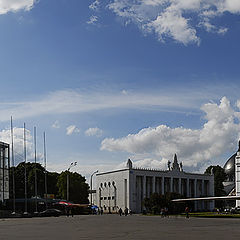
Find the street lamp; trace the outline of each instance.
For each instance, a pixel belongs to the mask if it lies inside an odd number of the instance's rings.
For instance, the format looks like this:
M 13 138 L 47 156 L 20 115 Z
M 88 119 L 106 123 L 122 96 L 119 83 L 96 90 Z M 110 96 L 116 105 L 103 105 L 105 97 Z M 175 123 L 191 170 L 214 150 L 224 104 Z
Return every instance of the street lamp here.
M 98 173 L 98 170 L 96 171 L 91 174 L 90 183 L 90 187 L 91 201 L 91 207 L 92 205 L 92 178 L 94 174 Z
M 67 201 L 69 201 L 69 172 L 71 168 L 77 165 L 77 162 L 72 162 L 67 170 Z

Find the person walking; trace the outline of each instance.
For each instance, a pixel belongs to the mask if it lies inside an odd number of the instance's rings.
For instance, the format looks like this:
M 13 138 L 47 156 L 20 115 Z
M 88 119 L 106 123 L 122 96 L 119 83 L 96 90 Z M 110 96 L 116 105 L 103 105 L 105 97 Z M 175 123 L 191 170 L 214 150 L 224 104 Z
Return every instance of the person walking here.
M 69 216 L 69 211 L 70 211 L 68 207 L 66 209 L 66 214 L 68 218 Z
M 121 207 L 118 212 L 121 217 L 123 212 L 122 210 Z
M 126 206 L 124 212 L 125 216 L 129 215 L 128 214 L 128 208 Z
M 189 218 L 189 209 L 188 205 L 185 209 L 186 217 L 187 218 Z

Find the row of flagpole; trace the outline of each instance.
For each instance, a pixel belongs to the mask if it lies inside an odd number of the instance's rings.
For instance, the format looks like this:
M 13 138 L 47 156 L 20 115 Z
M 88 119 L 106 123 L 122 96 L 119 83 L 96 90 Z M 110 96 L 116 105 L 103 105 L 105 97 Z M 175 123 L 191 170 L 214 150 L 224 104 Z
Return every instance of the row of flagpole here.
M 11 115 L 10 127 L 11 125 L 11 141 L 12 169 L 12 178 L 13 184 L 12 182 L 13 192 L 13 210 L 12 214 L 16 214 L 16 201 L 15 180 L 15 172 L 14 167 L 15 169 L 14 149 L 14 141 L 13 124 L 13 120 Z M 26 125 L 24 122 L 23 141 L 24 162 L 24 189 L 25 205 L 25 209 L 24 214 L 28 214 L 27 209 L 27 171 L 26 167 L 27 161 L 27 156 L 26 135 Z M 35 210 L 36 214 L 38 212 L 37 199 L 37 193 L 38 195 L 37 186 L 37 166 L 36 168 L 37 162 L 37 152 L 36 131 L 36 127 L 34 127 L 34 159 L 35 167 L 34 171 L 35 175 Z M 46 156 L 46 135 L 44 131 L 43 136 L 43 140 L 44 160 L 44 165 L 45 173 L 44 171 L 45 177 L 45 198 L 46 210 L 47 208 L 47 172 L 46 165 L 47 161 Z

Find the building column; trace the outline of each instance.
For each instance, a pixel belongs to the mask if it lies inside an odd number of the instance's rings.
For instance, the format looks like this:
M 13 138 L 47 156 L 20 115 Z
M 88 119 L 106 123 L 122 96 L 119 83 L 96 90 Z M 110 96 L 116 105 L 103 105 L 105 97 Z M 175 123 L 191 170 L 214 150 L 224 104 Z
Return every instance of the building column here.
M 155 193 L 156 191 L 156 179 L 154 175 L 152 178 L 152 193 Z
M 190 190 L 189 185 L 189 178 L 187 178 L 187 182 L 186 186 L 187 184 L 186 188 L 187 192 L 187 197 L 190 197 L 190 192 L 189 188 Z
M 115 185 L 114 188 L 114 207 L 116 211 L 117 203 L 117 190 Z
M 197 195 L 197 179 L 194 179 L 194 196 L 196 199 Z M 194 201 L 194 206 L 195 212 L 198 208 L 198 201 Z
M 204 196 L 204 180 L 201 181 L 202 187 L 202 191 L 201 196 Z M 201 204 L 202 207 L 202 211 L 204 208 L 204 201 L 200 201 L 202 202 L 202 206 Z
M 197 179 L 194 179 L 194 197 L 197 197 Z
M 179 178 L 178 181 L 178 186 L 179 194 L 182 194 L 181 187 L 181 178 Z
M 235 159 L 235 175 L 236 189 L 235 187 L 236 191 L 236 196 L 240 196 L 240 153 L 238 150 L 237 155 Z M 236 207 L 239 207 L 240 205 L 240 200 L 236 200 Z
M 161 180 L 161 194 L 164 195 L 164 177 L 162 177 Z
M 99 201 L 99 206 L 101 209 L 101 189 L 99 187 L 99 197 L 98 195 Z
M 143 199 L 146 198 L 146 176 L 143 176 Z
M 171 176 L 170 181 L 170 192 L 173 192 L 173 178 Z

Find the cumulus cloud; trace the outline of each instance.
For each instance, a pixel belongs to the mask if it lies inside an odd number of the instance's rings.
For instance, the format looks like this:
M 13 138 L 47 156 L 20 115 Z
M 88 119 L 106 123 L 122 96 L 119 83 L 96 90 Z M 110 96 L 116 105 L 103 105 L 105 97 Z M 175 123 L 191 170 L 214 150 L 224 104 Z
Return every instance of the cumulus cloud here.
M 96 24 L 98 21 L 98 16 L 92 15 L 89 20 L 88 22 L 87 20 L 87 24 Z
M 52 128 L 56 128 L 56 129 L 60 128 L 60 124 L 58 120 L 57 120 L 52 124 Z
M 116 151 L 122 151 L 137 155 L 150 155 L 152 156 L 163 164 L 172 159 L 173 154 L 177 153 L 183 161 L 185 166 L 189 166 L 200 167 L 206 163 L 218 157 L 225 152 L 236 148 L 237 141 L 239 138 L 240 122 L 240 112 L 234 110 L 229 101 L 226 97 L 223 97 L 219 104 L 213 103 L 204 104 L 201 109 L 205 114 L 205 123 L 201 129 L 189 129 L 181 127 L 174 128 L 164 125 L 160 125 L 153 128 L 151 127 L 142 129 L 137 134 L 130 134 L 127 136 L 119 139 L 109 138 L 104 139 L 101 144 L 101 150 Z M 240 108 L 240 102 L 236 103 Z
M 94 128 L 90 128 L 85 131 L 85 135 L 88 136 L 95 136 L 99 137 L 102 136 L 103 132 L 104 131 L 96 127 Z
M 146 25 L 146 28 L 153 30 L 157 34 L 160 41 L 164 41 L 164 36 L 168 36 L 173 38 L 173 39 L 186 45 L 191 42 L 195 42 L 199 44 L 200 43 L 200 39 L 196 36 L 196 30 L 191 27 L 188 22 L 188 19 L 184 18 L 180 12 L 171 9 L 167 9 L 164 13 L 156 18 L 156 20 L 154 20 Z
M 81 130 L 74 125 L 71 125 L 67 127 L 66 130 L 66 134 L 68 135 L 72 135 L 74 133 L 79 133 L 80 131 Z
M 24 129 L 15 127 L 14 129 L 13 127 L 14 150 L 14 154 L 15 164 L 16 165 L 21 162 L 25 161 L 24 156 L 24 139 L 23 135 Z M 30 130 L 26 129 L 26 143 L 27 157 L 27 161 L 33 161 L 34 159 L 34 151 L 33 138 Z M 10 144 L 10 148 L 11 146 L 11 130 L 7 129 L 3 129 L 5 130 L 0 131 L 0 141 Z M 43 160 L 43 154 L 41 153 L 37 153 L 37 160 L 38 162 Z
M 228 28 L 221 27 L 223 28 L 219 28 L 218 33 L 219 34 L 224 35 L 226 32 L 227 34 Z
M 20 10 L 23 10 L 28 11 L 33 7 L 36 0 L 0 0 L 0 14 L 6 14 L 8 12 L 16 12 Z
M 154 32 L 160 41 L 164 41 L 169 38 L 171 38 L 178 42 L 182 43 L 186 45 L 191 43 L 196 44 L 200 44 L 200 38 L 198 35 L 198 30 L 201 26 L 209 32 L 222 34 L 226 33 L 227 27 L 220 26 L 213 24 L 213 19 L 222 15 L 226 12 L 233 14 L 240 14 L 240 0 L 211 0 L 213 1 L 205 0 L 110 0 L 104 5 L 117 16 L 123 19 L 127 23 L 131 22 L 137 24 L 144 33 Z M 93 10 L 99 10 L 99 1 L 96 1 L 89 6 Z
M 100 2 L 101 1 L 98 0 L 94 1 L 91 5 L 90 3 L 89 8 L 92 10 L 96 10 L 94 11 L 99 10 L 100 5 Z

